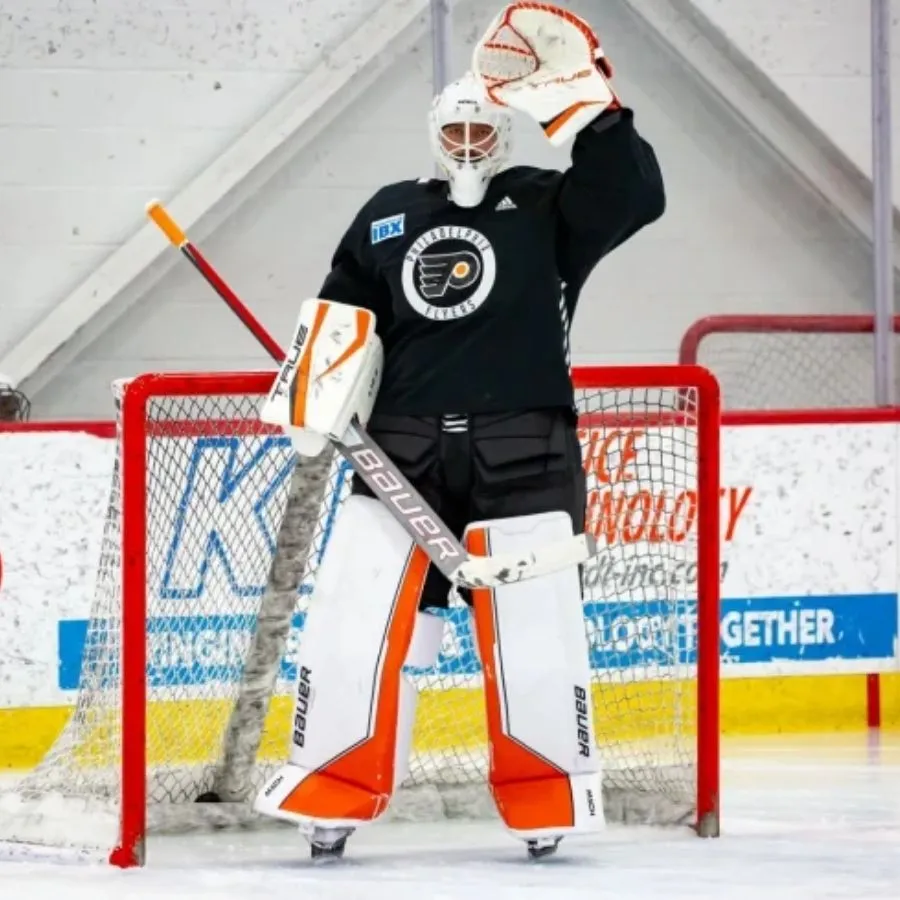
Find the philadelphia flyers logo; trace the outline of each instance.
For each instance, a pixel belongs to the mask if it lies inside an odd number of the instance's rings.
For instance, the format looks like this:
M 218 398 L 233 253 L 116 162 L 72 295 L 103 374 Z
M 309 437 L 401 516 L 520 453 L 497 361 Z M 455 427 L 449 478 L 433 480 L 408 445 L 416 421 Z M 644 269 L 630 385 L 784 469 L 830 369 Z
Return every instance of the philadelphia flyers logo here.
M 438 254 L 424 253 L 419 257 L 417 271 L 419 292 L 427 299 L 443 298 L 449 289 L 458 290 L 468 287 L 477 281 L 481 272 L 481 262 L 474 252 L 466 251 L 459 251 L 454 253 Z
M 475 312 L 488 298 L 496 278 L 496 260 L 493 247 L 484 235 L 473 229 L 460 226 L 443 226 L 431 229 L 420 236 L 411 246 L 404 259 L 402 281 L 405 296 L 414 310 L 424 317 L 437 321 L 450 321 L 465 317 Z

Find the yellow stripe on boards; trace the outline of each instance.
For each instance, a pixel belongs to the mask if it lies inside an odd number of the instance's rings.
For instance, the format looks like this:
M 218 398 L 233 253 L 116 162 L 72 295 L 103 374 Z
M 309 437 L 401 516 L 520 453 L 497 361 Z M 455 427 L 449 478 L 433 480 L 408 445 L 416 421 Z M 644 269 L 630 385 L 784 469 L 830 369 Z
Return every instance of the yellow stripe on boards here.
M 721 686 L 721 714 L 723 735 L 754 735 L 855 730 L 866 728 L 866 678 L 860 675 L 724 679 Z M 593 695 L 598 734 L 602 742 L 610 744 L 666 738 L 666 723 L 677 709 L 689 733 L 693 715 L 693 683 L 665 682 L 636 682 L 627 684 L 595 685 Z M 148 706 L 148 765 L 212 762 L 218 754 L 231 707 L 230 701 L 159 701 Z M 443 691 L 422 691 L 413 739 L 414 748 L 421 753 L 484 748 L 485 739 L 484 712 L 480 689 L 456 688 Z M 70 707 L 0 709 L 0 769 L 30 769 L 39 762 L 58 737 L 72 712 Z M 79 763 L 115 766 L 117 719 L 114 715 L 98 718 L 96 714 L 77 753 Z M 271 702 L 260 750 L 261 759 L 275 762 L 285 759 L 293 705 L 291 696 L 278 696 Z M 881 675 L 882 728 L 900 730 L 900 674 Z

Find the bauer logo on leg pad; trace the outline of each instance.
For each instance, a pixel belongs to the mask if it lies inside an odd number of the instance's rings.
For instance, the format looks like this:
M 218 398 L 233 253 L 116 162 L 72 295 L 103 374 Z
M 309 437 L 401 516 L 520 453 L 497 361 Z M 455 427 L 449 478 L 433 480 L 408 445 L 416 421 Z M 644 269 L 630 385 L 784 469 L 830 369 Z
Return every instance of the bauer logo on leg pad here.
M 576 714 L 577 740 L 580 756 L 589 758 L 591 754 L 591 740 L 588 717 L 590 713 L 586 691 L 583 687 L 576 685 L 574 689 Z
M 405 229 L 405 213 L 382 219 L 372 222 L 370 227 L 371 235 L 371 242 L 373 245 L 386 240 L 403 236 Z
M 299 671 L 294 722 L 293 741 L 295 746 L 302 748 L 305 744 L 305 738 L 311 691 L 310 680 L 311 670 L 305 666 L 301 666 Z

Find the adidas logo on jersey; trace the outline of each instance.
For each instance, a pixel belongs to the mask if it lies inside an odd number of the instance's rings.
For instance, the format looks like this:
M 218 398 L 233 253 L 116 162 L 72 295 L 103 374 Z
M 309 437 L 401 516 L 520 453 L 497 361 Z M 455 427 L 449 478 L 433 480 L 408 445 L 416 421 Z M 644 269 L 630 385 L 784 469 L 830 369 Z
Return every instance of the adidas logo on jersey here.
M 511 200 L 509 196 L 505 196 L 504 198 L 499 201 L 495 208 L 496 211 L 509 210 L 513 209 L 517 209 L 516 204 Z

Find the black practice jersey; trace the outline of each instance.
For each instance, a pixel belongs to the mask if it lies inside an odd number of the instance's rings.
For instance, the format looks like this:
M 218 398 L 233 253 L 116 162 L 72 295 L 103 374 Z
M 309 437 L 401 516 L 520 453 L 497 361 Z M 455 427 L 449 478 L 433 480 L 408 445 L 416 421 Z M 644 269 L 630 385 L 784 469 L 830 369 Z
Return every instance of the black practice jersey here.
M 338 247 L 319 297 L 373 310 L 385 352 L 385 366 L 375 412 L 411 415 L 506 412 L 573 405 L 567 335 L 581 288 L 599 259 L 663 213 L 665 202 L 661 176 L 653 150 L 635 131 L 631 110 L 619 110 L 602 116 L 576 136 L 570 168 L 564 172 L 514 166 L 493 177 L 484 200 L 476 208 L 460 208 L 450 201 L 446 181 L 406 181 L 384 187 L 362 208 Z

